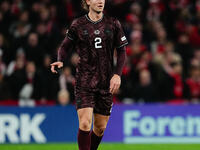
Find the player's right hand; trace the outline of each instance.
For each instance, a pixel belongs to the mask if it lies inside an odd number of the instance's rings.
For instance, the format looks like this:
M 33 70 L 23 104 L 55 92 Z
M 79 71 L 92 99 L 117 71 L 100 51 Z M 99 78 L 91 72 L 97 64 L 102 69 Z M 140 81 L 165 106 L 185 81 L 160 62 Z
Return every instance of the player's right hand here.
M 58 68 L 62 68 L 63 66 L 63 62 L 55 62 L 51 64 L 51 71 L 54 73 L 58 73 L 55 68 L 57 67 Z

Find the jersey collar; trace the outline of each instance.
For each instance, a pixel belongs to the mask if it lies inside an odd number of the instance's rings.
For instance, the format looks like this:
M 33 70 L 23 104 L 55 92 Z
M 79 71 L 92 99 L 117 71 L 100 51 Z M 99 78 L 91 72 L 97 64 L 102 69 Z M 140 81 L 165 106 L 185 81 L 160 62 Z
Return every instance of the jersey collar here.
M 93 24 L 97 24 L 97 23 L 101 22 L 104 16 L 104 14 L 103 14 L 101 19 L 97 21 L 92 21 L 89 17 L 87 13 L 85 16 L 87 20 L 93 23 Z

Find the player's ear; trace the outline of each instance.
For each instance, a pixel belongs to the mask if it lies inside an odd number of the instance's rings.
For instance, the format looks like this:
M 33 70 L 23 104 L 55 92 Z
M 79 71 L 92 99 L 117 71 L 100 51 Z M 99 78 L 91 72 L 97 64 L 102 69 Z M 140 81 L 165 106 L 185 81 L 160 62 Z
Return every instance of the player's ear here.
M 82 7 L 85 11 L 89 11 L 90 0 L 82 0 Z
M 89 6 L 90 4 L 90 0 L 85 0 L 87 5 Z

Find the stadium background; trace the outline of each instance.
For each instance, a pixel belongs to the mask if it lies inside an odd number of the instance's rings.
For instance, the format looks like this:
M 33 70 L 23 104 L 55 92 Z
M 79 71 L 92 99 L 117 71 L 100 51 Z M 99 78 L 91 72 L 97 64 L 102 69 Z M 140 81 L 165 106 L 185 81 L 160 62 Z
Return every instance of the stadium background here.
M 128 47 L 126 49 L 128 57 L 122 75 L 122 84 L 120 90 L 114 97 L 114 106 L 112 115 L 103 142 L 136 143 L 168 143 L 197 143 L 192 145 L 144 145 L 116 144 L 104 144 L 100 149 L 156 149 L 200 149 L 200 111 L 199 99 L 200 97 L 200 0 L 106 0 L 105 14 L 119 18 L 129 42 Z M 59 45 L 64 38 L 68 27 L 73 19 L 84 14 L 80 4 L 80 0 L 0 0 L 0 7 L 0 124 L 0 149 L 35 149 L 38 145 L 42 149 L 76 149 L 77 147 L 73 144 L 21 145 L 8 145 L 4 143 L 27 143 L 72 142 L 76 142 L 76 129 L 78 125 L 74 105 L 74 101 L 73 88 L 74 84 L 75 68 L 78 61 L 78 56 L 75 51 L 69 52 L 62 72 L 58 75 L 50 73 L 50 63 L 56 60 L 56 54 Z

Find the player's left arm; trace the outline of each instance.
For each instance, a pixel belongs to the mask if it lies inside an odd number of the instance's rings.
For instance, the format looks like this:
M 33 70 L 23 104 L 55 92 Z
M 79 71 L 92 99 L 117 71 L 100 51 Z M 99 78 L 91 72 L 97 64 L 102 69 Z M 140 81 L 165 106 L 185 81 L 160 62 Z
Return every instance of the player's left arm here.
M 110 92 L 113 94 L 117 92 L 121 84 L 121 77 L 122 71 L 126 58 L 126 47 L 125 47 L 128 43 L 128 42 L 123 31 L 122 27 L 120 23 L 116 18 L 114 21 L 115 31 L 115 35 L 114 44 L 117 50 L 117 66 L 113 76 L 110 81 Z
M 121 76 L 123 68 L 126 58 L 126 49 L 124 45 L 123 47 L 117 48 L 117 64 L 115 72 L 113 76 L 110 81 L 110 92 L 113 94 L 117 92 L 120 87 L 121 83 Z

